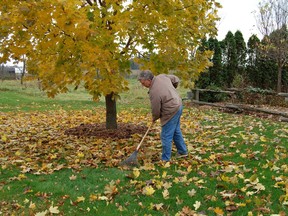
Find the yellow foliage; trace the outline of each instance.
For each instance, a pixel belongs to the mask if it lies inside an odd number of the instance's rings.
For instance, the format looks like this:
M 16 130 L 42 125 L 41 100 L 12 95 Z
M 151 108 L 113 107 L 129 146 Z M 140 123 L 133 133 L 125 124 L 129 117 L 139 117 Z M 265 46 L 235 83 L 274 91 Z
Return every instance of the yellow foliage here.
M 11 58 L 20 61 L 27 59 L 27 68 L 30 73 L 38 77 L 41 81 L 42 86 L 49 96 L 53 97 L 59 93 L 67 91 L 67 85 L 72 84 L 76 86 L 83 81 L 85 86 L 95 99 L 113 93 L 117 95 L 128 90 L 128 85 L 125 79 L 125 75 L 129 74 L 129 60 L 133 58 L 146 68 L 150 68 L 156 73 L 168 73 L 172 71 L 178 74 L 184 81 L 184 87 L 191 87 L 201 72 L 205 71 L 210 64 L 209 59 L 212 55 L 211 51 L 201 52 L 195 51 L 202 39 L 208 35 L 212 36 L 216 34 L 215 22 L 218 18 L 216 9 L 221 6 L 214 0 L 205 1 L 195 0 L 192 5 L 190 0 L 179 1 L 169 0 L 152 2 L 147 0 L 139 1 L 122 1 L 106 0 L 104 5 L 96 5 L 83 4 L 83 0 L 72 0 L 14 1 L 2 0 L 0 8 L 1 17 L 0 22 L 1 27 L 0 34 L 3 38 L 0 50 L 1 54 L 0 62 L 4 62 Z M 137 58 L 141 52 L 141 58 Z

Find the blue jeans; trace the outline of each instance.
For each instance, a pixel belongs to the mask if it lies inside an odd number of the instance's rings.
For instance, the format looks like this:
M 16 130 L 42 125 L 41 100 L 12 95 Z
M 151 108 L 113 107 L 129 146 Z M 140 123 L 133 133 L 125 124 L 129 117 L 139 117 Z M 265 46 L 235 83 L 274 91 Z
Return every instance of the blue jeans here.
M 176 146 L 178 154 L 186 154 L 188 153 L 186 145 L 184 140 L 182 134 L 180 127 L 180 118 L 182 114 L 182 106 L 181 106 L 177 113 L 164 125 L 163 124 L 161 133 L 162 151 L 162 160 L 167 161 L 169 161 L 171 157 L 172 149 L 172 140 L 173 140 Z

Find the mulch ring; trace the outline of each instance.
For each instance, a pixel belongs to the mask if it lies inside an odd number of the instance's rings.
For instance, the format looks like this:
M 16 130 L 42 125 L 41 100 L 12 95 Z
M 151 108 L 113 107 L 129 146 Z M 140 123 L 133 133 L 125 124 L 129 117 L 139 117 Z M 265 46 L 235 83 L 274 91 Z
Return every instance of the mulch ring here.
M 147 131 L 147 126 L 142 125 L 138 125 L 130 123 L 118 123 L 117 125 L 117 129 L 106 129 L 106 123 L 98 123 L 94 124 L 80 124 L 79 126 L 72 128 L 66 130 L 65 133 L 67 135 L 73 135 L 79 137 L 90 137 L 103 138 L 120 139 L 124 139 L 129 138 L 134 134 L 143 134 Z

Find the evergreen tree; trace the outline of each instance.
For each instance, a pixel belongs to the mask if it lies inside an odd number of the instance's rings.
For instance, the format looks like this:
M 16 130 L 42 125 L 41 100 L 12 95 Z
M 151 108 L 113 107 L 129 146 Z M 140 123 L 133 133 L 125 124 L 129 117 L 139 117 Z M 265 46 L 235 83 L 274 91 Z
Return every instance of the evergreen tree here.
M 222 42 L 223 56 L 222 54 L 223 64 L 223 70 L 224 74 L 223 79 L 225 87 L 231 87 L 237 70 L 237 59 L 236 42 L 233 33 L 230 31 L 229 31 L 226 36 L 224 40 Z
M 222 86 L 222 51 L 220 43 L 216 38 L 209 38 L 207 42 L 207 39 L 202 40 L 202 46 L 198 48 L 202 51 L 207 50 L 213 51 L 213 55 L 211 59 L 210 59 L 213 64 L 214 65 L 208 68 L 210 69 L 200 75 L 199 79 L 196 84 L 198 88 L 208 88 L 211 86 L 215 86 L 221 88 Z
M 210 73 L 209 75 L 210 67 L 209 70 L 207 70 L 200 74 L 199 78 L 198 79 L 195 83 L 196 83 L 196 87 L 199 88 L 207 88 L 210 84 Z M 205 50 L 209 50 L 209 45 L 206 37 L 201 40 L 201 47 L 200 45 L 198 49 L 200 52 L 204 52 Z M 211 59 L 210 60 L 211 62 Z
M 214 53 L 212 59 L 213 66 L 209 68 L 210 80 L 210 85 L 214 85 L 220 87 L 222 87 L 223 83 L 223 78 L 222 80 L 223 75 L 222 66 L 222 51 L 220 43 L 217 39 L 210 38 L 208 41 L 209 49 L 213 51 Z
M 237 69 L 236 74 L 239 74 L 244 76 L 246 61 L 247 61 L 246 56 L 247 58 L 247 50 L 245 40 L 244 40 L 242 32 L 238 30 L 239 31 L 236 31 L 234 35 L 236 46 L 237 65 Z
M 247 71 L 249 79 L 250 84 L 254 87 L 256 88 L 267 89 L 276 89 L 277 87 L 277 65 L 275 61 L 275 60 L 269 58 L 265 55 L 261 49 L 261 48 L 266 46 L 265 39 L 261 41 L 259 39 L 256 35 L 253 35 L 249 38 L 248 43 L 248 52 Z
M 260 43 L 260 39 L 255 35 L 253 35 L 248 39 L 247 48 L 247 53 L 248 57 L 247 61 L 246 70 L 249 81 L 250 84 L 254 86 L 258 86 L 259 83 L 257 82 L 261 79 L 259 79 L 260 71 L 258 71 L 257 63 L 259 62 L 259 49 L 258 47 Z

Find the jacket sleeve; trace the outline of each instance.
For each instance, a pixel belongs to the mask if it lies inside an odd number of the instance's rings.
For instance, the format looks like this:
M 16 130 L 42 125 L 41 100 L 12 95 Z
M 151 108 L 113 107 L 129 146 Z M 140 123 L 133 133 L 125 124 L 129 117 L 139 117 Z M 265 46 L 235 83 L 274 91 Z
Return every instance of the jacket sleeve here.
M 155 121 L 161 117 L 161 100 L 159 96 L 157 96 L 152 92 L 148 95 L 150 96 L 151 108 L 152 116 L 152 120 Z
M 173 75 L 167 75 L 170 79 L 174 87 L 177 88 L 180 80 L 179 79 L 177 76 Z

